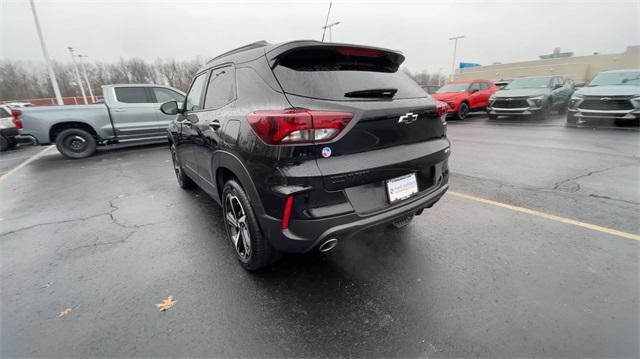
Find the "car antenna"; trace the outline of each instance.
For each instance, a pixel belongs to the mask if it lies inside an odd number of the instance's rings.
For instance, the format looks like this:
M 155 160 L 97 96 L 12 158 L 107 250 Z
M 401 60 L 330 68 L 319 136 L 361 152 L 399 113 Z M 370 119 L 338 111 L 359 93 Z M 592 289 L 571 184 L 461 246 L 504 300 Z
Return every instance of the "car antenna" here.
M 321 42 L 324 42 L 325 35 L 328 22 L 328 21 L 330 14 L 332 3 L 331 1 L 329 7 L 327 14 L 325 22 L 325 26 L 323 28 L 323 32 Z

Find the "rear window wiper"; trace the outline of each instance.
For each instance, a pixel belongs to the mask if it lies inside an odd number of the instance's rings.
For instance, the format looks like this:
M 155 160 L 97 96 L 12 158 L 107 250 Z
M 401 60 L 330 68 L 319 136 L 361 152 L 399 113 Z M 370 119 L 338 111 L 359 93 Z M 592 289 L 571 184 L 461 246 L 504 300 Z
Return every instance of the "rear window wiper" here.
M 354 91 L 348 92 L 344 94 L 345 97 L 360 98 L 393 98 L 396 93 L 397 93 L 398 89 L 392 88 L 383 88 L 379 89 L 370 89 Z

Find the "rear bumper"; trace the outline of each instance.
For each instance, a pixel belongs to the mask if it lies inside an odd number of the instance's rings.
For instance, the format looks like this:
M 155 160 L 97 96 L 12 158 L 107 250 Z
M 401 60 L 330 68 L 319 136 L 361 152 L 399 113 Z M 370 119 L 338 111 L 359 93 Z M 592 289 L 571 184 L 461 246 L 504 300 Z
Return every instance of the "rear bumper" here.
M 281 251 L 297 253 L 309 252 L 327 240 L 334 238 L 341 240 L 347 239 L 365 229 L 397 220 L 426 208 L 433 206 L 445 193 L 448 189 L 448 175 L 440 176 L 437 184 L 431 189 L 418 194 L 395 205 L 371 214 L 363 215 L 353 212 L 347 214 L 318 219 L 291 220 L 288 229 L 281 230 L 281 220 L 264 214 L 260 218 L 261 226 L 272 246 Z
M 45 144 L 41 144 L 35 136 L 27 134 L 21 134 L 23 133 L 16 135 L 16 141 L 17 141 L 22 144 L 40 145 L 44 145 Z
M 16 137 L 18 135 L 18 131 L 15 127 L 11 127 L 11 128 L 0 129 L 0 135 L 8 139 L 12 139 Z

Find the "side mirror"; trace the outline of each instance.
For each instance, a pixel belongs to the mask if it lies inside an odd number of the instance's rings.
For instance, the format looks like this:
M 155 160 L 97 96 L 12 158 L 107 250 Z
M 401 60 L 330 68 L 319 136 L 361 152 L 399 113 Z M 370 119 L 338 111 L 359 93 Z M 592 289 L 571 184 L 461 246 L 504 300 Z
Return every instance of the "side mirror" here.
M 178 103 L 175 101 L 170 101 L 162 104 L 160 107 L 161 112 L 167 115 L 175 115 L 179 112 L 178 107 Z

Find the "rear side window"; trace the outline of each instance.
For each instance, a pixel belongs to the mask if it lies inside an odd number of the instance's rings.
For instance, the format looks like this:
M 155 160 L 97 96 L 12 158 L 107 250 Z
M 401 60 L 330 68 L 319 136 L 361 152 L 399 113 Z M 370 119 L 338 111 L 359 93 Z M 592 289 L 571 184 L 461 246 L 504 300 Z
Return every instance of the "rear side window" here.
M 285 92 L 301 96 L 329 100 L 369 100 L 384 99 L 390 92 L 370 90 L 395 90 L 394 99 L 426 97 L 424 90 L 412 79 L 398 68 L 405 58 L 400 54 L 372 49 L 335 47 L 321 46 L 296 49 L 280 55 L 276 61 L 276 65 L 273 71 L 283 88 Z
M 6 109 L 0 107 L 0 118 L 9 117 L 13 116 L 9 113 Z
M 228 67 L 220 68 L 213 71 L 210 77 L 205 99 L 204 106 L 205 109 L 218 109 L 231 102 L 235 99 L 235 82 L 234 78 L 233 67 L 229 66 Z
M 146 88 L 142 87 L 117 87 L 113 90 L 115 90 L 116 98 L 118 102 L 129 103 L 152 103 L 151 99 L 147 95 Z

